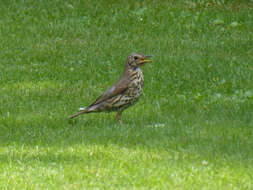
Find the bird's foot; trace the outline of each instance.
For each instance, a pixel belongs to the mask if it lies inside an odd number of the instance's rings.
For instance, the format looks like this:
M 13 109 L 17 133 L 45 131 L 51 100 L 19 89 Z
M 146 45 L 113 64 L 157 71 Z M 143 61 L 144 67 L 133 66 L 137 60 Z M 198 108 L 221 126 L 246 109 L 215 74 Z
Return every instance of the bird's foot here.
M 117 114 L 117 118 L 118 120 L 120 125 L 122 125 L 121 117 L 121 113 L 123 112 L 118 112 Z

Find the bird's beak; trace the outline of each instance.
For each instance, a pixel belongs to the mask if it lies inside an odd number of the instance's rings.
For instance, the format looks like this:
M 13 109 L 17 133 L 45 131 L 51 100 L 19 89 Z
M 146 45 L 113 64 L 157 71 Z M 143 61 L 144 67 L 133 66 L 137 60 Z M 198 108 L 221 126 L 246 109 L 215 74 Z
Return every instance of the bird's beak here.
M 147 58 L 149 58 L 153 57 L 150 55 L 146 55 L 137 63 L 141 65 L 148 62 L 152 62 L 153 61 Z

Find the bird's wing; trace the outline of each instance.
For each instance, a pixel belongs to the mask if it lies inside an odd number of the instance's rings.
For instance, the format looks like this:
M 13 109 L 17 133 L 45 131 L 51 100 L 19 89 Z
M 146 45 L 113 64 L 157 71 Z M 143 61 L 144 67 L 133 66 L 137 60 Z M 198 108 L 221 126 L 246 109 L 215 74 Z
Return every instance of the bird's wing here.
M 126 89 L 127 91 L 129 81 L 125 79 L 121 78 L 121 79 L 117 81 L 114 85 L 105 91 L 101 96 L 96 99 L 94 103 L 92 103 L 89 107 L 100 103 L 109 99 L 112 97 L 117 96 L 117 95 L 123 93 Z

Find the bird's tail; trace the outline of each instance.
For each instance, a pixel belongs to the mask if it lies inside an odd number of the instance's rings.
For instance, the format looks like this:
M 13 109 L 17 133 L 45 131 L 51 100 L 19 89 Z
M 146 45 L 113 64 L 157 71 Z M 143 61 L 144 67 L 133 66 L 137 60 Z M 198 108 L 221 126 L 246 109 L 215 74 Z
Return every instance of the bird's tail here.
M 80 115 L 87 113 L 91 113 L 92 111 L 88 109 L 85 109 L 80 111 L 76 113 L 75 113 L 72 115 L 68 117 L 68 119 L 72 119 Z

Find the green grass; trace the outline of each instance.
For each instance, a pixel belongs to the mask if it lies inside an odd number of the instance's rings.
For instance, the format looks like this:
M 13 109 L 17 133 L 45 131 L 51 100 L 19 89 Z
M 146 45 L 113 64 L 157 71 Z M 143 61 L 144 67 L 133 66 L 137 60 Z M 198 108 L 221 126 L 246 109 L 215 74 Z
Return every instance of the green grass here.
M 0 189 L 211 189 L 253 189 L 253 18 L 253 1 L 211 1 L 206 0 L 192 1 L 154 1 L 150 0 L 138 1 L 91 1 L 72 1 L 68 0 L 44 1 L 1 0 L 0 5 Z M 126 58 L 132 52 L 140 52 L 153 55 L 153 62 L 143 67 L 145 82 L 144 95 L 136 105 L 126 110 L 122 116 L 124 125 L 120 126 L 117 122 L 114 113 L 87 114 L 68 124 L 66 118 L 80 107 L 89 105 L 121 75 Z

